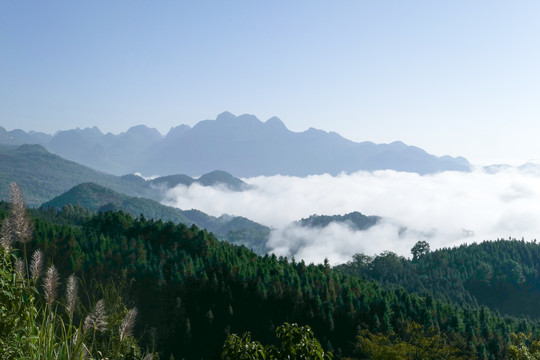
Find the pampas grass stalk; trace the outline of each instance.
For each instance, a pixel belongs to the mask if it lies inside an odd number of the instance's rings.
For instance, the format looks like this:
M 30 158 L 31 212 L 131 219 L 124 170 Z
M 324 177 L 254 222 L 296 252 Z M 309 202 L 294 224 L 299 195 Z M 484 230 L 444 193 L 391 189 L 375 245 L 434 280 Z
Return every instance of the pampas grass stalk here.
M 72 319 L 76 304 L 78 292 L 77 280 L 74 275 L 73 273 L 68 279 L 66 290 L 66 309 L 69 315 L 70 319 Z
M 138 309 L 134 308 L 128 311 L 128 312 L 124 318 L 120 327 L 120 341 L 122 341 L 127 337 L 131 336 L 133 332 L 133 329 L 135 324 L 135 320 L 137 315 L 137 310 Z
M 107 330 L 107 323 L 105 319 L 105 310 L 103 298 L 96 303 L 96 304 L 93 312 L 88 315 L 85 319 L 84 324 L 84 330 L 87 331 L 91 329 L 95 331 L 103 332 Z
M 44 286 L 45 298 L 50 307 L 54 301 L 56 296 L 56 292 L 58 285 L 59 281 L 58 277 L 58 273 L 53 264 L 48 269 L 45 278 L 43 288 Z
M 34 281 L 37 281 L 41 275 L 43 264 L 44 257 L 42 251 L 38 249 L 34 253 L 32 257 L 31 265 L 30 266 L 30 270 L 31 276 Z

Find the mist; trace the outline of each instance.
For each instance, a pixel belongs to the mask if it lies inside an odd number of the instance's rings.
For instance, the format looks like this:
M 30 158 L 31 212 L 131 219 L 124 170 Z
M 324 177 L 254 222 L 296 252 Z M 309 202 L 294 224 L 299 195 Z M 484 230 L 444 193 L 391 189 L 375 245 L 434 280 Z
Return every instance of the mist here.
M 335 176 L 325 175 L 315 175 L 304 178 L 287 176 L 258 177 L 242 179 L 255 187 L 245 192 L 232 192 L 223 187 L 206 187 L 195 184 L 189 187 L 180 185 L 168 191 L 163 203 L 184 209 L 195 208 L 215 216 L 225 213 L 245 217 L 266 225 L 273 229 L 267 245 L 276 254 L 319 263 L 328 258 L 331 264 L 346 262 L 357 252 L 373 255 L 388 250 L 410 258 L 410 249 L 419 240 L 428 241 L 432 249 L 455 246 L 461 244 L 512 237 L 531 241 L 540 234 L 540 172 L 536 166 L 525 169 L 510 168 L 487 172 L 480 168 L 469 173 L 457 172 L 447 172 L 422 176 L 418 174 L 392 171 L 359 172 Z M 345 214 L 356 210 L 366 215 L 377 215 L 384 218 L 377 225 L 365 231 L 355 231 L 345 224 L 332 224 L 324 228 L 304 228 L 293 222 L 314 214 L 325 215 Z

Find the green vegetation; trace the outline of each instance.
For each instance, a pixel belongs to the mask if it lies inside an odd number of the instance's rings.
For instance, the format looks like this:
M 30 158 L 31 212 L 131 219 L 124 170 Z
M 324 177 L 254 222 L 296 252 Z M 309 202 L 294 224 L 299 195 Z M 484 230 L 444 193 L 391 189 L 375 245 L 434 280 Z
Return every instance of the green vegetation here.
M 121 210 L 134 216 L 143 215 L 148 218 L 161 219 L 164 221 L 181 222 L 190 225 L 194 223 L 183 214 L 182 210 L 175 208 L 163 205 L 156 201 L 144 198 L 127 196 L 102 186 L 92 183 L 84 183 L 74 187 L 68 191 L 43 204 L 42 207 L 47 208 L 51 207 L 59 209 L 68 204 L 81 206 L 94 212 L 107 211 L 117 211 Z
M 224 171 L 217 170 L 203 175 L 194 181 L 204 186 L 210 186 L 223 185 L 230 190 L 237 191 L 241 191 L 246 190 L 250 188 L 250 186 L 241 180 Z
M 308 218 L 302 219 L 299 221 L 299 225 L 306 227 L 325 227 L 334 222 L 337 223 L 344 223 L 349 225 L 351 229 L 358 230 L 365 230 L 375 225 L 379 222 L 381 218 L 377 216 L 366 216 L 358 212 L 353 212 L 348 214 L 342 215 L 334 215 L 330 216 L 326 215 L 313 215 Z
M 508 348 L 508 358 L 511 360 L 535 360 L 540 359 L 540 339 L 533 340 L 531 334 L 518 333 L 520 334 L 512 334 L 511 339 L 511 344 Z
M 442 359 L 451 360 L 473 358 L 475 356 L 467 355 L 463 355 L 459 348 L 452 345 L 448 345 L 444 337 L 434 329 L 430 327 L 426 332 L 423 326 L 413 322 L 408 324 L 407 328 L 402 337 L 393 332 L 386 334 L 381 333 L 377 334 L 373 334 L 365 330 L 358 336 L 358 352 L 362 353 L 365 358 L 376 360 L 435 360 Z
M 34 207 L 63 193 L 73 187 L 84 182 L 93 182 L 120 192 L 130 195 L 144 196 L 157 199 L 158 193 L 147 185 L 142 186 L 122 179 L 118 177 L 99 172 L 52 154 L 40 145 L 23 145 L 14 149 L 6 147 L 0 145 L 0 199 L 9 200 L 9 184 L 15 180 L 25 194 L 26 200 L 29 205 Z
M 80 184 L 91 182 L 123 194 L 157 200 L 161 200 L 163 190 L 175 186 L 180 183 L 188 185 L 198 183 L 204 186 L 213 186 L 221 183 L 231 190 L 238 191 L 249 189 L 249 185 L 227 173 L 222 171 L 216 171 L 202 176 L 198 179 L 193 179 L 186 175 L 173 175 L 147 181 L 136 175 L 113 176 L 62 158 L 49 152 L 40 145 L 23 145 L 16 147 L 0 145 L 0 199 L 5 200 L 9 199 L 8 187 L 11 182 L 15 181 L 25 193 L 27 203 L 32 207 L 36 207 Z
M 429 250 L 429 244 L 422 241 L 417 243 L 412 249 L 413 259 L 409 260 L 387 251 L 373 258 L 359 253 L 348 263 L 337 267 L 340 271 L 378 281 L 386 288 L 403 288 L 424 296 L 428 295 L 460 306 L 478 309 L 484 306 L 506 315 L 520 316 L 522 315 L 540 319 L 540 261 L 540 246 L 535 242 L 528 242 L 510 239 L 463 245 L 451 249 Z
M 234 191 L 241 191 L 250 189 L 252 187 L 243 181 L 224 171 L 217 170 L 203 175 L 196 179 L 184 174 L 174 175 L 159 177 L 149 181 L 152 185 L 163 185 L 168 188 L 173 188 L 178 185 L 181 184 L 185 186 L 190 186 L 193 184 L 198 184 L 204 186 L 223 186 L 229 190 Z
M 479 359 L 504 359 L 536 355 L 535 339 L 540 333 L 540 324 L 536 316 L 524 317 L 503 316 L 485 306 L 465 303 L 467 281 L 483 276 L 487 288 L 505 285 L 510 289 L 533 284 L 537 244 L 518 241 L 498 241 L 430 252 L 427 244 L 417 244 L 412 262 L 388 251 L 374 258 L 358 254 L 350 264 L 333 269 L 327 264 L 314 265 L 269 255 L 259 256 L 246 248 L 219 241 L 211 234 L 194 226 L 132 217 L 126 213 L 108 211 L 91 215 L 80 207 L 67 206 L 57 211 L 39 209 L 30 211 L 32 223 L 31 236 L 35 241 L 14 243 L 11 254 L 33 254 L 39 249 L 46 265 L 54 264 L 61 280 L 75 274 L 89 294 L 75 308 L 73 318 L 64 309 L 69 302 L 66 297 L 49 302 L 50 297 L 15 287 L 18 278 L 11 262 L 4 262 L 1 302 L 3 309 L 0 330 L 4 347 L 15 354 L 27 353 L 26 345 L 36 334 L 43 334 L 53 352 L 63 348 L 69 333 L 74 334 L 83 327 L 84 343 L 94 358 L 142 357 L 141 349 L 155 350 L 162 358 L 209 359 L 235 356 L 233 350 L 247 344 L 251 350 L 239 358 L 276 358 L 274 351 L 293 356 L 296 351 L 307 351 L 315 359 L 332 354 L 337 359 L 412 359 L 416 358 Z M 119 326 L 136 304 L 138 314 L 132 337 L 120 337 Z M 84 332 L 86 318 L 95 319 L 104 307 L 107 313 L 108 333 L 102 334 L 97 320 L 86 328 L 96 330 Z M 415 279 L 428 285 L 412 293 L 400 286 L 400 282 L 412 288 L 407 279 Z M 7 204 L 0 204 L 0 218 L 3 232 L 11 212 Z M 518 303 L 532 303 L 531 299 L 519 299 L 509 292 L 509 298 Z M 39 315 L 52 308 L 54 323 L 47 323 L 48 316 Z M 442 273 L 456 286 L 444 286 Z M 28 298 L 32 306 L 29 311 L 21 311 Z M 489 275 L 482 263 L 490 265 L 494 273 Z M 469 289 L 468 297 L 478 299 L 478 294 Z M 28 234 L 28 228 L 21 227 L 18 234 Z M 463 296 L 450 300 L 451 294 Z M 345 274 L 354 271 L 362 276 Z M 532 334 L 527 337 L 513 334 Z
M 195 227 L 131 217 L 121 212 L 110 212 L 94 215 L 80 226 L 65 224 L 68 215 L 34 210 L 35 236 L 47 259 L 51 259 L 63 274 L 76 272 L 85 283 L 103 283 L 115 278 L 119 283 L 124 275 L 129 285 L 126 298 L 139 308 L 139 325 L 134 330 L 143 347 L 157 350 L 164 359 L 170 357 L 191 359 L 220 358 L 223 344 L 229 334 L 249 332 L 260 344 L 275 344 L 274 334 L 277 326 L 286 322 L 311 326 L 325 351 L 331 351 L 338 358 L 345 357 L 366 358 L 366 345 L 360 345 L 358 335 L 375 343 L 378 336 L 386 336 L 392 344 L 411 343 L 410 326 L 415 323 L 420 325 L 426 338 L 443 342 L 451 348 L 460 348 L 460 358 L 470 357 L 504 359 L 512 332 L 539 333 L 539 322 L 524 318 L 502 317 L 484 307 L 476 308 L 460 307 L 440 301 L 432 296 L 412 294 L 400 288 L 388 289 L 375 282 L 344 274 L 325 265 L 307 264 L 273 256 L 258 256 L 246 248 L 218 241 L 211 235 Z
M 133 336 L 133 328 L 135 323 L 136 309 L 127 310 L 115 287 L 110 285 L 106 286 L 108 296 L 96 302 L 91 311 L 84 316 L 84 307 L 78 296 L 79 281 L 73 274 L 68 279 L 64 297 L 58 297 L 60 278 L 54 265 L 49 265 L 44 276 L 42 272 L 45 260 L 42 250 L 36 250 L 33 254 L 31 262 L 27 258 L 27 246 L 32 239 L 32 226 L 27 214 L 21 193 L 17 185 L 12 184 L 10 193 L 12 201 L 9 213 L 2 219 L 0 257 L 0 353 L 4 359 L 143 359 L 143 355 Z M 152 354 L 144 355 L 144 360 L 152 359 Z
M 259 342 L 251 340 L 251 335 L 248 331 L 240 337 L 235 334 L 229 336 L 224 345 L 222 356 L 223 360 L 260 359 L 278 360 L 285 359 L 309 359 L 318 360 L 333 359 L 333 355 L 329 352 L 325 352 L 309 326 L 303 326 L 301 327 L 296 324 L 290 324 L 286 323 L 276 329 L 276 337 L 280 339 L 280 346 L 268 345 L 264 346 Z
M 185 224 L 190 226 L 194 224 L 201 228 L 204 228 L 216 235 L 219 239 L 226 240 L 233 244 L 244 245 L 261 254 L 267 253 L 266 243 L 270 233 L 270 229 L 246 218 L 223 215 L 217 218 L 197 210 L 182 210 L 164 205 L 149 199 L 127 196 L 93 183 L 83 183 L 63 194 L 42 205 L 44 209 L 51 208 L 60 209 L 68 205 L 74 205 L 88 209 L 93 212 L 122 211 L 136 217 L 142 215 L 146 218 Z

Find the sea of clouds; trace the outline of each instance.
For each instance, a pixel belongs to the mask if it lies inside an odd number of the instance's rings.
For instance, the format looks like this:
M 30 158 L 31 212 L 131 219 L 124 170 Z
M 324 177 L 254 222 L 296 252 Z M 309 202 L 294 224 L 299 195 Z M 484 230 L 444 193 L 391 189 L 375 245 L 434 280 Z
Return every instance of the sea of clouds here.
M 169 191 L 163 203 L 185 209 L 195 208 L 215 216 L 225 213 L 249 218 L 273 229 L 267 245 L 276 254 L 319 263 L 328 258 L 331 264 L 346 262 L 357 252 L 372 255 L 388 250 L 410 258 L 411 247 L 419 240 L 427 240 L 432 249 L 455 246 L 459 244 L 513 237 L 530 241 L 540 236 L 540 166 L 531 166 L 524 168 L 503 168 L 487 171 L 480 168 L 469 173 L 457 172 L 446 172 L 422 176 L 414 173 L 398 172 L 390 170 L 337 175 L 315 175 L 304 178 L 288 176 L 263 176 L 245 179 L 254 188 L 243 192 L 233 192 L 221 187 L 206 187 L 195 184 L 189 187 L 181 185 Z M 324 228 L 305 228 L 293 223 L 312 214 L 327 215 L 345 214 L 356 210 L 366 215 L 377 215 L 384 218 L 379 224 L 365 231 L 355 231 L 345 224 L 332 224 Z

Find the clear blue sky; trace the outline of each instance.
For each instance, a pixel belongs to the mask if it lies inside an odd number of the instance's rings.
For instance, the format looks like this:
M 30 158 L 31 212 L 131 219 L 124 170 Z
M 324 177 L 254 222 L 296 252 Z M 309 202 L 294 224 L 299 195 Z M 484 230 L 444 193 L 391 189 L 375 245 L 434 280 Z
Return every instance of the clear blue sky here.
M 0 125 L 8 129 L 40 130 L 53 134 L 56 130 L 97 125 L 104 132 L 119 133 L 134 125 L 145 124 L 166 133 L 170 127 L 210 119 L 225 110 L 238 114 L 251 113 L 264 120 L 274 115 L 280 117 L 292 131 L 301 131 L 311 127 L 335 131 L 355 141 L 389 142 L 396 140 L 419 146 L 436 155 L 463 155 L 475 162 L 524 161 L 540 157 L 540 1 L 383 1 L 253 1 L 40 1 L 6 0 L 0 2 Z

